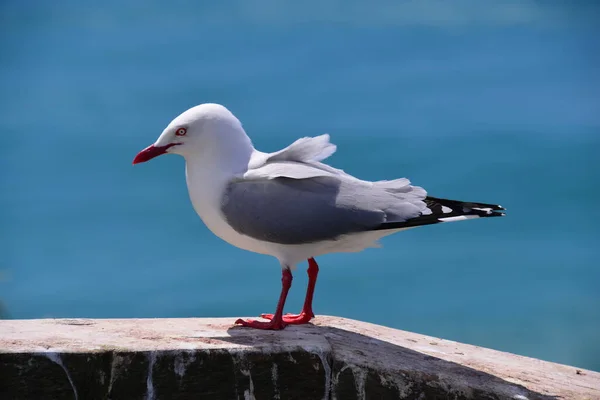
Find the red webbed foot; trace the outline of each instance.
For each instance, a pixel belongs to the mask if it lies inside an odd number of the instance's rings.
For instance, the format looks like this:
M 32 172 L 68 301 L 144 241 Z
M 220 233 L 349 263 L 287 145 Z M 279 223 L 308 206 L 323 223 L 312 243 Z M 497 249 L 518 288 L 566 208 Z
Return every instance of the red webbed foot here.
M 282 317 L 284 323 L 289 324 L 308 324 L 315 314 L 302 312 L 299 314 L 292 314 L 288 313 Z M 261 314 L 261 317 L 269 320 L 273 320 L 273 314 Z
M 253 320 L 249 320 L 237 319 L 235 322 L 236 325 L 240 325 L 246 327 L 263 330 L 281 330 L 285 328 L 287 324 L 284 321 L 280 320 L 271 319 L 270 321 L 266 322 L 259 321 Z

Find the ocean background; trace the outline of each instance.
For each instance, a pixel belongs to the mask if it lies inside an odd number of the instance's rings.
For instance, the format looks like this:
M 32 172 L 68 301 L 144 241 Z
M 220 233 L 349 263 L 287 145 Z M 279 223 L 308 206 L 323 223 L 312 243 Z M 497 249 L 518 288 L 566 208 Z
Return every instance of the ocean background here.
M 414 229 L 383 239 L 383 249 L 319 257 L 321 269 L 315 300 L 315 312 L 346 317 L 600 371 L 600 27 L 600 7 L 595 2 L 471 1 L 309 1 L 301 2 L 249 1 L 198 2 L 190 1 L 1 1 L 0 5 L 0 312 L 4 318 L 82 317 L 91 318 L 164 317 L 224 317 L 251 316 L 273 311 L 280 291 L 280 268 L 276 259 L 236 249 L 212 235 L 192 210 L 185 183 L 183 158 L 167 156 L 133 167 L 134 154 L 154 141 L 172 118 L 200 102 L 222 102 L 239 117 L 259 150 L 276 151 L 300 137 L 329 133 L 339 149 L 328 162 L 366 180 L 406 177 L 438 197 L 503 204 L 509 212 L 506 218 L 463 222 Z M 306 285 L 305 264 L 298 267 L 286 311 L 298 312 L 302 304 Z

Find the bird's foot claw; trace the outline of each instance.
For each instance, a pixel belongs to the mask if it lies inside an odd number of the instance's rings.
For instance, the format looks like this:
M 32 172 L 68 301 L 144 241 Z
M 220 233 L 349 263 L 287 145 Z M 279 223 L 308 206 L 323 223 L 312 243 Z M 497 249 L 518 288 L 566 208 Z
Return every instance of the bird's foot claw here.
M 249 320 L 237 319 L 235 322 L 236 325 L 240 325 L 251 328 L 263 330 L 280 330 L 284 329 L 287 323 L 281 320 L 278 321 L 271 318 L 271 320 L 267 322 L 263 322 L 254 320 Z
M 303 311 L 299 314 L 292 314 L 288 313 L 283 316 L 283 322 L 287 324 L 305 324 L 309 322 L 314 316 L 313 312 L 307 313 Z M 273 314 L 261 314 L 261 317 L 265 319 L 272 320 L 273 318 Z

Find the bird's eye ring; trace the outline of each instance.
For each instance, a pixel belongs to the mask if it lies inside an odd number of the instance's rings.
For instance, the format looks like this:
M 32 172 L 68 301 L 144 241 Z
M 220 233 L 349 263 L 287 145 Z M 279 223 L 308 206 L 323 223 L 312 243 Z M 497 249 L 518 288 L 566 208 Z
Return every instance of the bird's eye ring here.
M 179 136 L 183 136 L 186 135 L 187 130 L 185 130 L 187 129 L 183 127 L 176 129 L 175 135 Z

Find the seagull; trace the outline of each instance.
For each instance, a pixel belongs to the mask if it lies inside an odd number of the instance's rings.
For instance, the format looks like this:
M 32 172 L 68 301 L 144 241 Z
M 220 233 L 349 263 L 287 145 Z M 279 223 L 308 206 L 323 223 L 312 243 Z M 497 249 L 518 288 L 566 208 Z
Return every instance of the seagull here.
M 264 320 L 236 320 L 234 324 L 258 329 L 279 330 L 290 324 L 307 324 L 314 316 L 312 302 L 319 269 L 315 257 L 328 253 L 361 251 L 370 247 L 378 247 L 377 241 L 387 235 L 419 226 L 478 218 L 503 216 L 504 208 L 498 205 L 450 200 L 428 196 L 424 188 L 413 186 L 407 178 L 375 181 L 362 180 L 322 162 L 337 150 L 328 134 L 301 138 L 282 150 L 270 153 L 257 150 L 238 119 L 222 104 L 204 103 L 188 109 L 170 122 L 156 141 L 135 156 L 133 164 L 143 163 L 163 154 L 177 154 L 184 157 L 187 187 L 193 208 L 210 231 L 233 246 L 277 258 L 282 268 L 282 289 L 274 314 L 260 314 Z M 286 298 L 292 283 L 292 270 L 303 260 L 308 260 L 308 286 L 302 311 L 298 314 L 283 314 Z

